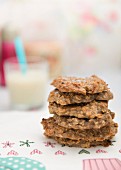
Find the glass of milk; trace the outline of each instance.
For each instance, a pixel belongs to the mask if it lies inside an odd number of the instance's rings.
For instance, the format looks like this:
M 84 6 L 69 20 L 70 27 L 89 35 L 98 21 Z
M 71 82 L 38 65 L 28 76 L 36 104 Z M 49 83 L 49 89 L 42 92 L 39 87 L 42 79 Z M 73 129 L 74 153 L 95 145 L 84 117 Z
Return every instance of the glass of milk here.
M 35 109 L 40 107 L 44 104 L 45 100 L 46 93 L 48 80 L 48 65 L 46 61 L 32 60 L 27 62 L 27 68 L 25 72 L 23 73 L 21 69 L 21 65 L 22 66 L 24 67 L 25 63 L 18 64 L 17 60 L 13 59 L 7 59 L 5 65 L 5 74 L 6 82 L 10 96 L 10 99 L 12 108 L 16 109 L 23 110 Z

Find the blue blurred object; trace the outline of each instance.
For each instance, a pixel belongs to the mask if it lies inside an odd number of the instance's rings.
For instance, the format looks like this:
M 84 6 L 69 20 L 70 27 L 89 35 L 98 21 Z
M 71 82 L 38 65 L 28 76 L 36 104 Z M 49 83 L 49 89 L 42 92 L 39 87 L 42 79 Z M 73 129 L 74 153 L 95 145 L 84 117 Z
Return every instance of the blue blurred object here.
M 16 54 L 17 54 L 18 61 L 20 65 L 22 73 L 25 74 L 27 70 L 27 65 L 26 56 L 24 50 L 22 41 L 20 37 L 16 37 L 14 41 L 15 45 Z

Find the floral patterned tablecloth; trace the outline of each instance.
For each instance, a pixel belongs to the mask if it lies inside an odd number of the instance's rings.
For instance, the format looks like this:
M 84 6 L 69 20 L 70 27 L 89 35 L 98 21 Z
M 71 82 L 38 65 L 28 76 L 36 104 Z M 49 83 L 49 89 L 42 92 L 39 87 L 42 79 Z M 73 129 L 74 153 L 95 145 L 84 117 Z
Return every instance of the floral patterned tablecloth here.
M 32 111 L 34 112 L 20 112 L 14 111 L 16 112 L 4 112 L 0 114 L 0 157 L 25 157 L 36 160 L 41 162 L 45 165 L 47 170 L 51 170 L 55 169 L 62 170 L 70 169 L 71 170 L 75 169 L 78 170 L 82 170 L 83 165 L 83 161 L 84 159 L 103 158 L 121 158 L 121 143 L 120 145 L 121 138 L 120 134 L 120 130 L 119 128 L 119 132 L 113 140 L 112 144 L 113 145 L 107 148 L 103 147 L 99 147 L 87 149 L 77 148 L 68 147 L 64 147 L 56 143 L 54 140 L 45 137 L 44 138 L 42 125 L 40 123 L 42 117 L 46 117 L 48 116 L 44 113 L 40 111 L 41 112 Z M 119 121 L 120 119 L 120 114 L 118 117 Z

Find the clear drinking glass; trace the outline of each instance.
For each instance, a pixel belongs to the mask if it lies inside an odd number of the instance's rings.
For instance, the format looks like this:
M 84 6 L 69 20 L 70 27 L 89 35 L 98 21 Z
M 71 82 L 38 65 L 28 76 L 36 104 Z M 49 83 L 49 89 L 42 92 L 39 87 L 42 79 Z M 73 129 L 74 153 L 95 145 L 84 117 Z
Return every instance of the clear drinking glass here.
M 29 61 L 29 59 L 26 66 L 25 63 L 18 63 L 16 59 L 11 58 L 13 59 L 10 59 L 6 60 L 5 65 L 5 72 L 6 84 L 10 95 L 10 99 L 12 108 L 13 108 L 21 110 L 26 110 L 33 109 L 41 107 L 44 103 L 46 94 L 48 79 L 48 65 L 46 61 L 35 60 L 35 59 Z M 21 69 L 21 68 L 26 67 L 26 69 L 23 73 Z

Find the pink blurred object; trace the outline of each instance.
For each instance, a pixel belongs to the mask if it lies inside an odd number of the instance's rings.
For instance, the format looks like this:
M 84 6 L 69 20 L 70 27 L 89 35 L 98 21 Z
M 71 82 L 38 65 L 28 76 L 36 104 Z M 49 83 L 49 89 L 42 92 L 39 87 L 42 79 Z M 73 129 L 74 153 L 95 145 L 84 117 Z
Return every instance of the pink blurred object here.
M 0 81 L 0 85 L 5 86 L 5 81 L 4 66 L 5 60 L 11 58 L 11 57 L 14 58 L 12 57 L 16 58 L 16 54 L 14 44 L 14 39 L 16 35 L 16 33 L 14 29 L 9 27 L 10 26 L 6 26 L 6 27 L 2 29 L 1 36 L 2 37 L 1 50 L 0 65 L 0 76 L 1 74 L 0 78 L 1 76 Z
M 121 170 L 121 161 L 119 159 L 115 158 L 105 158 L 101 159 L 87 159 L 83 160 L 83 170 Z
M 2 55 L 0 63 L 0 68 L 1 76 L 1 80 L 0 84 L 3 86 L 5 86 L 5 81 L 4 66 L 5 60 L 10 58 L 13 57 L 11 58 L 15 57 L 16 59 L 16 56 L 14 44 L 13 42 L 2 42 Z

